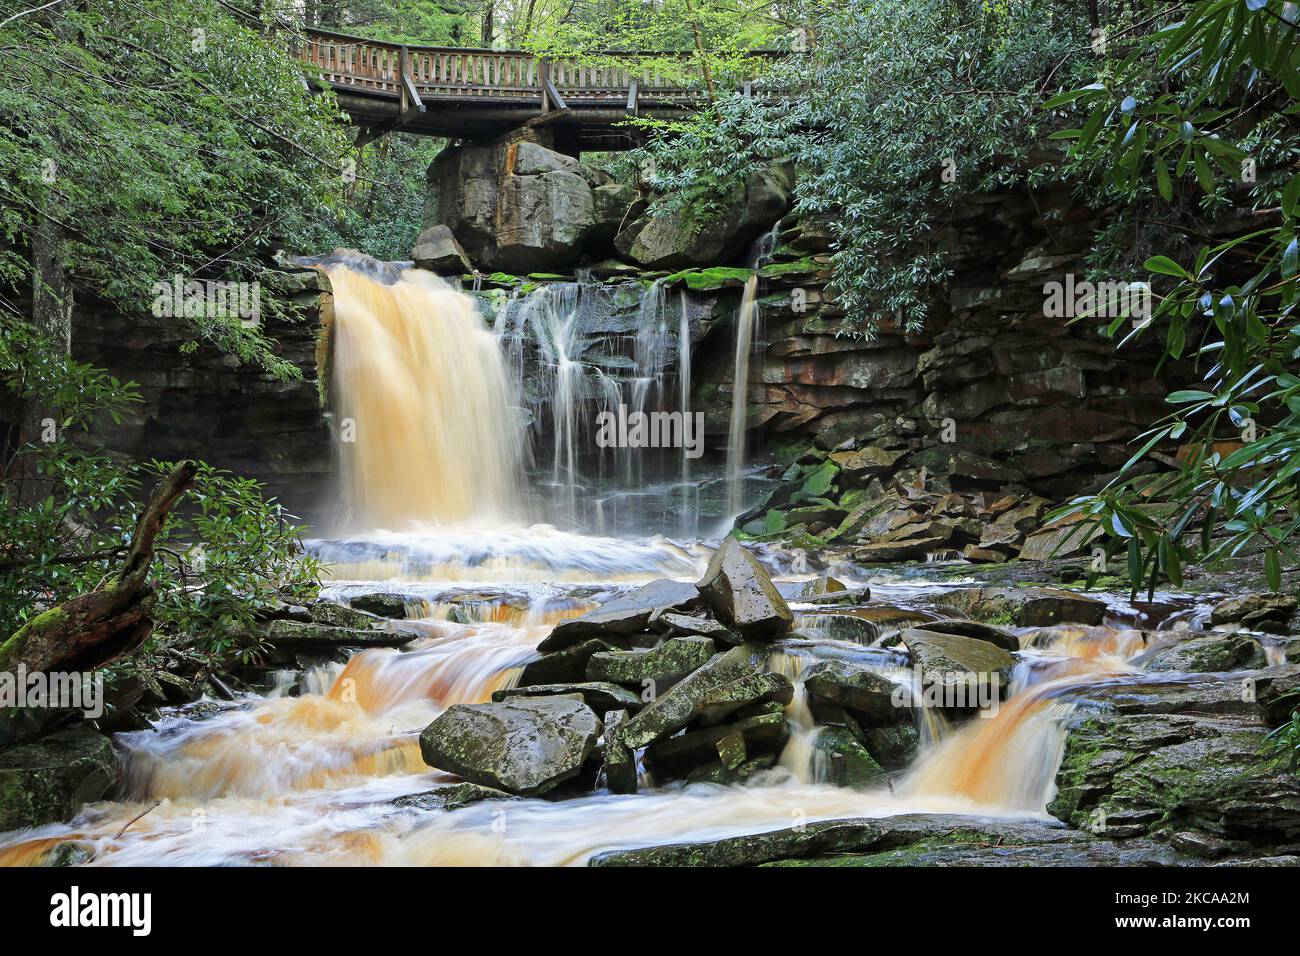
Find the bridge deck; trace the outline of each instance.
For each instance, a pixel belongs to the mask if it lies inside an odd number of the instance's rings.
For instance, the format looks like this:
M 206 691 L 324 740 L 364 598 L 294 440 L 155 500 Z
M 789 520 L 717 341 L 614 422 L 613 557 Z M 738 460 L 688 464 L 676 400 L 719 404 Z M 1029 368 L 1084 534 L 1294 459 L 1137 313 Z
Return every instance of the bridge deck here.
M 637 142 L 637 131 L 625 122 L 633 115 L 667 119 L 683 116 L 704 102 L 702 77 L 689 54 L 610 53 L 608 58 L 619 65 L 596 66 L 574 59 L 540 58 L 527 52 L 400 45 L 318 30 L 308 30 L 296 52 L 337 94 L 341 105 L 356 124 L 369 129 L 372 135 L 400 127 L 404 132 L 464 139 L 488 139 L 527 124 L 551 126 L 559 148 L 569 151 L 628 148 Z M 653 58 L 661 64 L 667 58 L 679 58 L 682 67 L 673 78 L 647 73 L 636 66 Z

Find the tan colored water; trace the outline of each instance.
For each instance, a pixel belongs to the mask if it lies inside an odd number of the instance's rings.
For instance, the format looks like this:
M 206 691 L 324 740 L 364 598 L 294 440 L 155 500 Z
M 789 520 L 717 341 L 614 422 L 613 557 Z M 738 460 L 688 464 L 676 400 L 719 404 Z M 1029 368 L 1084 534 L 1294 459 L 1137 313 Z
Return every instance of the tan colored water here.
M 580 863 L 601 850 L 761 831 L 819 819 L 919 812 L 950 812 L 1009 817 L 1043 817 L 1064 736 L 1062 720 L 1072 705 L 1061 695 L 1110 675 L 1133 673 L 1126 659 L 1135 642 L 1112 629 L 1044 629 L 1020 674 L 1021 685 L 994 717 L 972 719 L 924 751 L 913 769 L 888 788 L 862 792 L 822 784 L 811 746 L 817 733 L 800 692 L 791 706 L 792 740 L 777 767 L 742 786 L 672 786 L 631 796 L 600 795 L 559 802 L 536 800 L 485 803 L 450 812 L 398 810 L 391 800 L 452 778 L 423 766 L 416 741 L 420 729 L 450 703 L 487 701 L 494 689 L 510 685 L 557 613 L 519 617 L 518 611 L 479 610 L 483 623 L 451 624 L 445 606 L 428 607 L 427 637 L 408 651 L 372 650 L 359 653 L 345 667 L 321 668 L 305 676 L 301 696 L 261 700 L 206 720 L 174 720 L 156 732 L 122 735 L 126 802 L 90 807 L 74 825 L 14 835 L 0 846 L 0 864 L 38 861 L 57 838 L 81 840 L 104 864 L 331 863 L 420 864 Z M 803 660 L 777 651 L 768 666 L 797 675 Z
M 498 343 L 482 322 L 472 300 L 431 273 L 414 269 L 402 271 L 400 280 L 389 286 L 342 265 L 327 269 L 335 295 L 333 385 L 336 404 L 336 431 L 350 528 L 401 527 L 414 520 L 447 523 L 502 520 L 515 509 L 519 471 L 519 440 L 511 414 L 511 393 Z

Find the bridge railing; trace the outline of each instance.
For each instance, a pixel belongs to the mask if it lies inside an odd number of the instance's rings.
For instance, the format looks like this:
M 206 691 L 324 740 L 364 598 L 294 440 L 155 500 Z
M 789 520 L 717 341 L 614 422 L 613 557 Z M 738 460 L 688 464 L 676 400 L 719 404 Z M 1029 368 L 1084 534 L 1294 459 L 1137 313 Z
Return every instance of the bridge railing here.
M 686 100 L 697 94 L 703 76 L 690 54 L 655 54 L 612 52 L 607 55 L 613 65 L 596 65 L 573 58 L 540 58 L 528 52 L 403 45 L 310 29 L 296 52 L 301 59 L 319 69 L 325 80 L 337 87 L 351 87 L 380 95 L 399 96 L 403 66 L 423 100 L 481 98 L 498 102 L 539 102 L 547 75 L 567 101 L 585 102 L 626 99 L 635 81 L 640 100 Z M 635 69 L 638 61 L 663 63 L 664 59 L 680 59 L 681 65 L 674 78 Z

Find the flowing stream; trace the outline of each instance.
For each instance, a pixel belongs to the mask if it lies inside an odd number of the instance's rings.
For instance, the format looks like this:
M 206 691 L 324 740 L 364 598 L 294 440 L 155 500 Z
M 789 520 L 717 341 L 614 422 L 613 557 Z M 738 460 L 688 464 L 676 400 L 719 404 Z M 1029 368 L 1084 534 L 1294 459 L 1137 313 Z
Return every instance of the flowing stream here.
M 73 823 L 10 835 L 0 842 L 0 863 L 30 863 L 62 841 L 81 841 L 95 864 L 579 864 L 601 851 L 764 831 L 820 819 L 937 812 L 1043 819 L 1077 692 L 1100 681 L 1139 679 L 1133 660 L 1145 646 L 1139 631 L 1058 626 L 1025 633 L 1011 695 L 990 714 L 950 729 L 941 720 L 923 725 L 919 756 L 887 785 L 861 790 L 830 785 L 799 677 L 806 665 L 829 656 L 854 659 L 899 682 L 909 679 L 898 653 L 818 632 L 813 607 L 792 604 L 806 628 L 773 646 L 768 666 L 796 680 L 796 696 L 787 709 L 792 735 L 777 765 L 739 785 L 649 785 L 630 797 L 600 792 L 574 799 L 489 801 L 450 811 L 412 808 L 393 801 L 453 778 L 424 765 L 417 735 L 438 713 L 454 703 L 479 703 L 513 682 L 553 623 L 583 613 L 620 589 L 661 576 L 697 580 L 711 553 L 710 541 L 627 533 L 602 535 L 566 530 L 527 510 L 518 394 L 504 337 L 490 334 L 467 297 L 426 273 L 405 269 L 392 283 L 339 264 L 329 268 L 336 299 L 334 390 L 345 482 L 342 533 L 310 545 L 333 569 L 330 598 L 383 590 L 402 595 L 416 640 L 405 649 L 365 649 L 346 662 L 285 673 L 266 694 L 174 710 L 152 729 L 117 736 L 123 771 L 118 800 L 88 806 Z M 526 316 L 546 338 L 556 398 L 553 494 L 562 505 L 581 495 L 570 446 L 582 433 L 574 382 L 583 371 L 569 367 L 564 322 L 578 292 L 560 290 L 552 303 L 533 303 Z M 685 303 L 658 293 L 652 328 L 638 346 L 652 369 L 633 398 L 665 393 L 660 340 L 678 320 L 686 339 Z M 908 611 L 941 585 L 874 580 L 869 607 Z M 356 430 L 350 441 L 340 426 L 348 418 Z

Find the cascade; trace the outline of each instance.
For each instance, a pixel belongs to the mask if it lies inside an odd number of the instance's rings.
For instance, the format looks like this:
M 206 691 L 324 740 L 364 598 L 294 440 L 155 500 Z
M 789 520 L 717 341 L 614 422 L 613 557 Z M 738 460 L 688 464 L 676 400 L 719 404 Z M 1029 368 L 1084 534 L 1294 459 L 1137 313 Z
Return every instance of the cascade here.
M 392 282 L 383 282 L 342 262 L 327 267 L 335 297 L 333 391 L 336 398 L 336 438 L 344 489 L 343 525 L 350 528 L 401 527 L 417 520 L 447 524 L 505 519 L 517 508 L 519 464 L 512 394 L 498 344 L 482 323 L 472 300 L 429 272 L 401 269 Z

